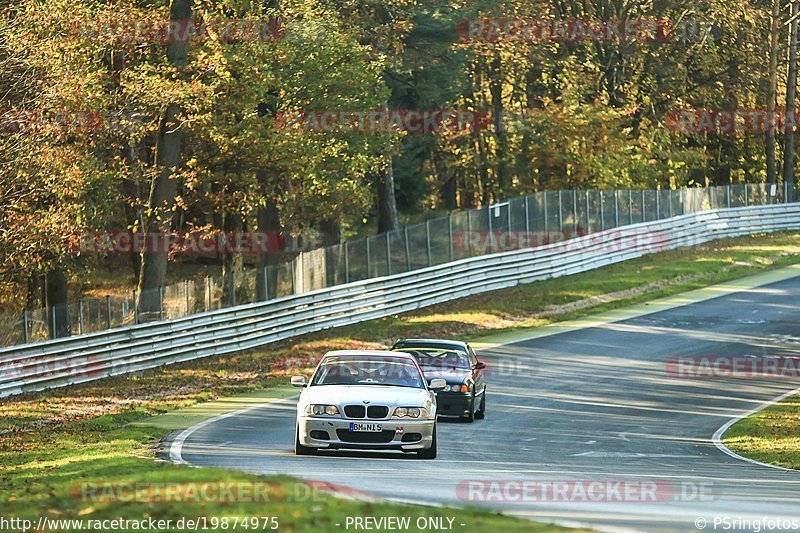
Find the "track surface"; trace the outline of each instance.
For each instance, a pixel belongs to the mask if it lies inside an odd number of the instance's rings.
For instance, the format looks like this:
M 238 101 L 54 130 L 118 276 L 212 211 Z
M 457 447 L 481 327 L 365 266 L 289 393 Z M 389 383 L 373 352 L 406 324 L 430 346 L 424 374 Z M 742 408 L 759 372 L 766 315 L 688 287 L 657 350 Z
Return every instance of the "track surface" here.
M 195 431 L 184 443 L 182 457 L 191 464 L 232 468 L 262 474 L 284 474 L 335 483 L 387 497 L 432 503 L 485 506 L 538 520 L 581 523 L 612 531 L 624 529 L 694 531 L 697 517 L 707 519 L 706 531 L 713 531 L 713 517 L 756 519 L 767 517 L 800 521 L 800 472 L 788 472 L 748 463 L 725 455 L 712 444 L 711 437 L 726 421 L 800 385 L 798 380 L 732 379 L 680 379 L 666 371 L 666 361 L 674 355 L 800 355 L 800 277 L 774 284 L 622 322 L 550 336 L 494 348 L 479 354 L 495 370 L 489 379 L 487 419 L 470 424 L 452 422 L 439 424 L 439 458 L 431 462 L 390 454 L 377 455 L 343 452 L 316 457 L 295 457 L 292 452 L 294 432 L 294 401 L 277 402 L 217 421 Z M 624 501 L 588 503 L 569 495 L 570 501 L 469 501 L 456 488 L 466 480 L 634 481 L 651 479 L 658 484 L 658 502 Z M 703 488 L 710 497 L 692 497 L 695 488 Z

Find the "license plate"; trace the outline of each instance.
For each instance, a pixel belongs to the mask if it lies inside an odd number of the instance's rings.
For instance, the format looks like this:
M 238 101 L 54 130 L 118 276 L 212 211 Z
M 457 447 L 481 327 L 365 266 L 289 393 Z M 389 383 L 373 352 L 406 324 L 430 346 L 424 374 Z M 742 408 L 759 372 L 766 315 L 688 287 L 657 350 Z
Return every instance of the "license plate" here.
M 365 423 L 358 423 L 350 422 L 350 432 L 381 432 L 383 427 L 379 424 Z

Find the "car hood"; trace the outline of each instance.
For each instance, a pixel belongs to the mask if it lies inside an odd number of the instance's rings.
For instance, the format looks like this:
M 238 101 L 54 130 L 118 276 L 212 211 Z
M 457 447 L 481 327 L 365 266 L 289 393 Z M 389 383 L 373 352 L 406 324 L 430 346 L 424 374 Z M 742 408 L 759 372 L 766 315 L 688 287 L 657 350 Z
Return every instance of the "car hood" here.
M 425 377 L 429 381 L 433 379 L 445 379 L 448 383 L 459 384 L 463 383 L 472 373 L 466 369 L 439 367 L 420 367 Z
M 362 404 L 365 400 L 374 405 L 405 406 L 410 407 L 415 406 L 424 407 L 428 398 L 427 390 L 405 387 L 390 387 L 374 385 L 324 385 L 320 386 L 311 386 L 306 389 L 306 399 L 309 404 L 337 404 L 341 405 L 352 404 Z

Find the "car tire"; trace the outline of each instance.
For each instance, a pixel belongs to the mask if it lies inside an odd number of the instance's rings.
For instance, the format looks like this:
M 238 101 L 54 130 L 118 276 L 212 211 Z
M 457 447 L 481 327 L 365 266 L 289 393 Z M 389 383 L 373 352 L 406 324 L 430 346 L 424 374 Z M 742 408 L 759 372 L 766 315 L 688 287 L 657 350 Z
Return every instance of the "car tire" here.
M 417 453 L 417 457 L 421 459 L 435 459 L 437 456 L 437 432 L 436 425 L 434 425 L 432 440 L 431 446 L 427 449 L 421 451 Z
M 483 419 L 485 418 L 486 400 L 486 391 L 484 390 L 481 401 L 480 407 L 478 411 L 475 415 L 476 420 L 477 419 Z
M 296 455 L 315 455 L 315 448 L 305 446 L 300 443 L 299 436 L 299 426 L 296 430 L 295 451 Z

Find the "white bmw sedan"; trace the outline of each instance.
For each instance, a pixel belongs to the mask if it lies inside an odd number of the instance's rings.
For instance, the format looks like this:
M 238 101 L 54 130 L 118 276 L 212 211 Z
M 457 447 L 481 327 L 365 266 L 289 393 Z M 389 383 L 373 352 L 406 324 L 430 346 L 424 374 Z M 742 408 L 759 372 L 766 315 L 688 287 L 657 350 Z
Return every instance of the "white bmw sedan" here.
M 432 459 L 437 456 L 436 423 L 437 412 L 436 397 L 433 391 L 445 387 L 445 380 L 435 379 L 428 385 L 413 355 L 395 351 L 332 351 L 323 356 L 309 383 L 301 376 L 292 377 L 292 385 L 303 388 L 298 402 L 295 447 L 296 455 L 309 455 L 320 449 L 351 449 L 396 450 L 416 453 L 420 458 Z

